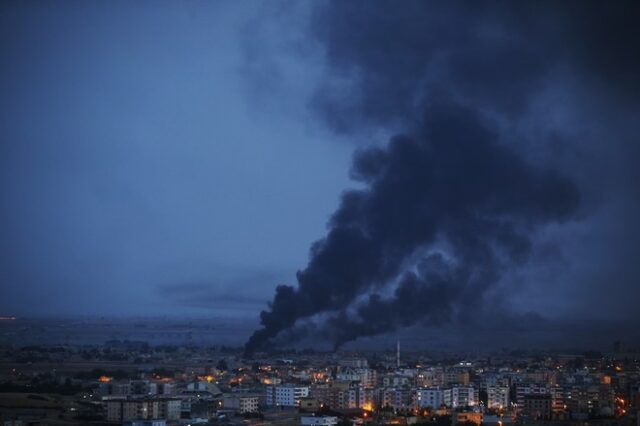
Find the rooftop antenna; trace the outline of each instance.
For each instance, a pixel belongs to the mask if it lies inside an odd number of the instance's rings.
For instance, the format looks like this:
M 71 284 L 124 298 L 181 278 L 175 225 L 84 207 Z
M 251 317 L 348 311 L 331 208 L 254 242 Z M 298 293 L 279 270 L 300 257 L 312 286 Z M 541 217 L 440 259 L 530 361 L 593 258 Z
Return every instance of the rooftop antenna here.
M 400 367 L 400 344 L 399 339 L 397 339 L 396 356 L 396 361 L 397 369 L 401 368 Z

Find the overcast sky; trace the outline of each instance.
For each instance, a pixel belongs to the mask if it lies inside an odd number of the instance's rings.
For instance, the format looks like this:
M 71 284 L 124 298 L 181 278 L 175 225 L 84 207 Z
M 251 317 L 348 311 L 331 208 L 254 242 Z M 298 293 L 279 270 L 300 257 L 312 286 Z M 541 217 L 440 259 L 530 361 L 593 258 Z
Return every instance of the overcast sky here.
M 275 100 L 251 98 L 260 84 L 248 75 L 274 72 L 268 69 L 251 69 L 247 59 L 258 25 L 265 25 L 264 35 L 270 32 L 257 4 L 229 2 L 185 3 L 16 2 L 3 4 L 0 15 L 1 47 L 0 87 L 1 153 L 2 246 L 0 311 L 13 314 L 132 313 L 148 314 L 206 312 L 231 306 L 257 314 L 277 283 L 293 279 L 296 269 L 305 263 L 310 242 L 322 235 L 327 217 L 337 204 L 340 191 L 348 185 L 348 165 L 352 147 L 334 142 L 305 113 L 306 96 L 313 88 L 315 71 L 291 63 L 284 50 L 286 40 L 262 38 L 262 49 L 272 49 L 286 85 Z M 185 285 L 184 289 L 205 288 L 195 299 L 175 288 Z
M 581 200 L 567 220 L 543 222 L 529 235 L 533 248 L 525 263 L 506 269 L 485 296 L 518 313 L 554 318 L 595 318 L 635 322 L 640 298 L 639 154 L 638 137 L 637 31 L 627 27 L 626 15 L 637 18 L 637 7 L 622 3 L 605 12 L 604 24 L 595 23 L 602 11 L 589 5 L 528 11 L 498 10 L 409 2 L 399 11 L 392 1 L 362 9 L 362 4 L 225 2 L 2 2 L 0 14 L 0 315 L 225 315 L 256 319 L 279 284 L 296 285 L 296 272 L 308 265 L 310 244 L 324 237 L 331 214 L 340 206 L 343 191 L 364 185 L 349 178 L 353 151 L 385 145 L 391 134 L 416 131 L 416 104 L 442 96 L 433 85 L 455 101 L 491 120 L 497 134 L 530 165 L 554 170 L 575 184 Z

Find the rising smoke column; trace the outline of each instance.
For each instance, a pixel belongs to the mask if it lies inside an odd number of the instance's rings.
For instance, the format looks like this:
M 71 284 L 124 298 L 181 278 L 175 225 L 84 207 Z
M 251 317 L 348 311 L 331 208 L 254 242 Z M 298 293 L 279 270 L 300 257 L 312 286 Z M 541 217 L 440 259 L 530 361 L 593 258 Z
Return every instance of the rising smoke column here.
M 397 136 L 384 148 L 372 148 L 360 151 L 355 156 L 352 172 L 353 178 L 365 184 L 366 188 L 345 192 L 340 207 L 330 220 L 328 236 L 313 245 L 308 266 L 298 273 L 298 287 L 279 286 L 269 309 L 261 313 L 262 328 L 254 333 L 246 345 L 249 354 L 265 345 L 280 333 L 295 326 L 296 322 L 323 313 L 338 313 L 320 326 L 321 334 L 338 345 L 361 336 L 376 334 L 412 324 L 421 318 L 445 316 L 460 302 L 469 300 L 470 293 L 477 297 L 500 277 L 500 271 L 525 261 L 531 246 L 529 235 L 537 226 L 569 218 L 578 206 L 579 192 L 571 181 L 550 170 L 539 169 L 528 164 L 514 151 L 498 141 L 497 137 L 473 111 L 451 104 L 439 103 L 427 108 L 422 130 L 414 137 Z M 406 272 L 417 252 L 447 246 L 447 258 L 431 254 L 416 262 L 416 272 Z M 396 279 L 400 281 L 393 297 L 385 300 L 374 291 Z M 359 296 L 370 294 L 369 301 L 356 307 L 355 316 L 347 311 Z
M 339 345 L 359 337 L 383 333 L 424 320 L 432 324 L 456 318 L 464 304 L 476 303 L 506 272 L 527 262 L 531 249 L 533 232 L 548 224 L 573 219 L 580 200 L 609 189 L 600 182 L 601 176 L 581 177 L 580 187 L 566 175 L 575 177 L 576 163 L 555 157 L 553 150 L 529 162 L 528 149 L 547 151 L 550 141 L 538 138 L 522 143 L 516 129 L 523 121 L 533 128 L 547 124 L 549 116 L 537 116 L 533 104 L 552 109 L 568 93 L 601 108 L 584 113 L 614 144 L 617 155 L 599 168 L 614 176 L 623 164 L 639 165 L 638 151 L 629 142 L 637 133 L 626 118 L 635 117 L 640 93 L 639 3 L 635 1 L 497 2 L 431 2 L 408 0 L 401 3 L 340 0 L 317 4 L 311 20 L 311 34 L 323 46 L 327 73 L 310 106 L 334 131 L 347 135 L 377 134 L 378 129 L 397 134 L 385 148 L 363 149 L 355 154 L 351 176 L 365 188 L 344 193 L 340 207 L 330 219 L 327 236 L 313 245 L 308 266 L 298 273 L 298 286 L 279 286 L 269 308 L 261 314 L 262 326 L 246 344 L 248 354 L 281 339 L 304 337 L 308 319 L 318 319 L 308 330 Z M 637 199 L 637 167 L 625 168 L 617 189 L 630 200 Z M 574 158 L 603 143 L 596 138 L 569 141 L 562 147 Z M 638 277 L 637 269 L 627 267 L 629 277 Z M 638 212 L 638 203 L 631 201 L 629 211 Z M 627 221 L 626 226 L 637 231 L 636 221 Z M 610 262 L 621 253 L 611 252 Z M 555 93 L 554 85 L 567 91 Z M 624 252 L 638 253 L 637 246 Z

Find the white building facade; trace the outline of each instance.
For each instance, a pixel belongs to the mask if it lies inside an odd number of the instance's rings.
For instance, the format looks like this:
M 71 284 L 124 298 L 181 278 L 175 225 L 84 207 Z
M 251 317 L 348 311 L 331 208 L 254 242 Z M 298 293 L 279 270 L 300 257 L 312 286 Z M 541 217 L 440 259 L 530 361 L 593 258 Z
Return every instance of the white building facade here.
M 500 409 L 505 408 L 509 406 L 510 399 L 509 398 L 510 388 L 505 386 L 487 386 L 487 393 L 488 399 L 487 403 L 489 408 L 496 409 Z
M 309 387 L 305 386 L 285 385 L 278 385 L 276 386 L 268 386 L 266 389 L 266 404 L 270 406 L 299 406 L 300 399 L 309 396 Z
M 445 391 L 443 395 L 444 404 L 452 408 L 478 405 L 479 394 L 477 389 L 471 386 L 458 386 L 443 390 Z
M 434 388 L 418 388 L 416 391 L 416 405 L 421 408 L 428 408 L 426 407 L 436 408 L 440 407 L 444 402 L 444 391 L 441 389 L 436 387 Z

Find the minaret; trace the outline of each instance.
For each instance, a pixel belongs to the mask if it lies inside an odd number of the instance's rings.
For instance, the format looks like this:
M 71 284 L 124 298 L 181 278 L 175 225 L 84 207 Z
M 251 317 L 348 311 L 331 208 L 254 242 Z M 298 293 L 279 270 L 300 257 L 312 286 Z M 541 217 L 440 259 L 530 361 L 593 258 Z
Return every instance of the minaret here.
M 400 366 L 400 343 L 398 338 L 397 342 L 397 346 L 396 361 L 397 367 L 399 370 Z

